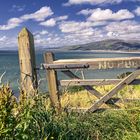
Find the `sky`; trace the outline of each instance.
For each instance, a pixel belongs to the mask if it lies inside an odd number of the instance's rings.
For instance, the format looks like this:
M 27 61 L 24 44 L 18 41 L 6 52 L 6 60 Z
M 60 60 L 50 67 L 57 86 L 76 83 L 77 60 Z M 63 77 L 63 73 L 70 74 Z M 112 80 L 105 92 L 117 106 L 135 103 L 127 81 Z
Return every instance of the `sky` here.
M 7 50 L 17 49 L 17 41 L 18 35 L 22 28 L 25 27 L 34 35 L 35 47 L 39 49 L 46 48 L 51 48 L 55 47 L 68 46 L 82 44 L 108 39 L 115 39 L 136 40 L 140 40 L 140 0 L 1 0 L 0 9 L 0 49 Z

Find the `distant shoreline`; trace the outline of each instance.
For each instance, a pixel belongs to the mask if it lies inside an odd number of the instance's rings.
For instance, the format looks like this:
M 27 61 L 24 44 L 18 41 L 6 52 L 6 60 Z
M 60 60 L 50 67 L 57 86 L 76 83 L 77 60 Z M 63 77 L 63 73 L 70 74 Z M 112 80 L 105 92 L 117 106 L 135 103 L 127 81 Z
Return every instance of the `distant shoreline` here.
M 125 50 L 67 50 L 63 49 L 65 50 L 59 49 L 49 49 L 47 48 L 43 50 L 36 50 L 36 52 L 45 52 L 49 51 L 47 52 L 51 51 L 54 52 L 52 51 L 57 52 L 103 52 L 106 53 L 104 52 L 112 53 L 110 52 L 115 53 L 129 53 L 133 54 L 131 53 L 135 54 L 139 54 L 140 52 L 140 50 L 127 50 L 129 51 Z M 18 50 L 0 50 L 0 52 L 18 52 Z
M 110 52 L 117 53 L 140 53 L 140 50 L 133 50 L 129 51 L 125 50 L 67 50 L 55 49 L 51 49 L 47 51 L 52 51 L 65 52 L 85 52 L 83 51 L 88 52 L 107 52 L 112 53 Z
M 89 51 L 100 52 L 109 52 L 122 53 L 140 53 L 140 50 L 136 50 L 138 51 L 134 50 L 135 51 L 131 50 L 133 51 L 121 50 L 91 50 Z

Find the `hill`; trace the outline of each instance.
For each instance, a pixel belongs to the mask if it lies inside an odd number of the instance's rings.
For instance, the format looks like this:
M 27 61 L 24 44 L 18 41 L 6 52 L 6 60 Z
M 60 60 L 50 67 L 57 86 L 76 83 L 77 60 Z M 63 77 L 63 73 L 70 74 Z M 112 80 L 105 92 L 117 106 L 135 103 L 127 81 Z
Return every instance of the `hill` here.
M 134 40 L 136 41 L 128 40 L 122 40 L 113 39 L 109 40 L 106 40 L 94 42 L 89 43 L 85 44 L 77 45 L 69 46 L 61 47 L 61 50 L 84 50 L 82 51 L 87 50 L 128 50 L 126 51 L 130 50 L 128 51 L 140 50 L 140 41 Z

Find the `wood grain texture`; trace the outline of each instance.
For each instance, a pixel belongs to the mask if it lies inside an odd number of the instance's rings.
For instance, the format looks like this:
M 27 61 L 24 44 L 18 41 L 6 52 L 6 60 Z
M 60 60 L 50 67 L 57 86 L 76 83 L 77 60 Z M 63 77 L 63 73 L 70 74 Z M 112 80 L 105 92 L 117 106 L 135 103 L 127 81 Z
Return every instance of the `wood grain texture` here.
M 54 61 L 54 64 L 64 65 L 73 64 L 73 65 L 76 64 L 85 64 L 89 65 L 89 69 L 107 69 L 122 68 L 129 68 L 127 69 L 134 68 L 139 68 L 140 66 L 140 57 L 131 57 L 127 58 L 126 57 L 122 58 L 96 58 L 92 59 L 94 58 L 88 59 L 66 59 L 60 60 L 62 59 Z
M 119 83 L 121 80 L 122 79 L 83 79 L 85 80 L 81 79 L 71 79 L 69 80 L 60 80 L 60 85 L 63 86 L 81 86 L 85 85 L 96 86 L 111 85 L 115 85 Z M 129 84 L 131 85 L 139 85 L 140 83 L 140 79 L 135 79 L 134 81 Z
M 46 69 L 57 69 L 55 70 L 60 69 L 76 69 L 83 68 L 81 69 L 85 68 L 88 68 L 90 66 L 87 64 L 64 64 L 66 65 L 62 64 L 63 65 L 55 64 L 42 64 L 43 68 Z
M 19 34 L 18 37 L 18 46 L 19 58 L 20 70 L 20 74 L 21 88 L 28 93 L 30 93 L 36 90 L 38 85 L 37 84 L 37 76 L 35 68 L 36 68 L 35 54 L 34 45 L 34 41 L 32 33 L 27 29 L 25 28 L 23 28 Z
M 51 103 L 54 108 L 58 110 L 57 111 L 61 112 L 59 111 L 61 111 L 61 106 L 59 98 L 59 90 L 58 86 L 57 73 L 54 69 L 49 69 L 45 72 L 47 72 L 48 90 L 49 89 Z M 53 53 L 49 52 L 48 52 L 44 54 L 44 59 L 47 65 L 48 64 L 52 64 L 54 60 L 54 56 Z

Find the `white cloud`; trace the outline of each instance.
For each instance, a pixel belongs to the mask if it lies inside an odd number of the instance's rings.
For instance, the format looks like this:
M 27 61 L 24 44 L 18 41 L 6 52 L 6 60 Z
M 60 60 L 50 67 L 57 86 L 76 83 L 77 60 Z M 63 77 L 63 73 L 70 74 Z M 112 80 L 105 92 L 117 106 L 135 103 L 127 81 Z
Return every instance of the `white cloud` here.
M 104 30 L 108 33 L 107 34 L 111 36 L 111 32 L 113 37 L 115 35 L 118 36 L 119 38 L 128 39 L 139 39 L 140 37 L 140 26 L 138 22 L 134 21 L 126 20 L 128 21 L 116 22 L 111 23 L 105 27 L 104 26 Z
M 55 45 L 60 43 L 57 42 L 61 39 L 59 37 L 54 34 L 53 35 L 50 33 L 49 32 L 46 36 L 39 34 L 35 36 L 35 43 L 37 47 L 54 47 L 59 45 Z
M 105 25 L 98 28 L 98 26 L 93 26 L 93 23 L 95 22 L 84 22 L 68 21 L 60 22 L 59 25 L 59 29 L 61 30 L 61 34 L 49 33 L 45 36 L 41 35 L 37 36 L 36 39 L 37 46 L 50 47 L 68 46 L 69 44 L 74 45 L 82 44 L 97 41 L 107 39 L 125 39 L 129 40 L 134 39 L 139 39 L 140 37 L 140 26 L 138 22 L 130 20 L 124 20 L 126 21 L 121 21 L 107 22 Z
M 54 27 L 58 21 L 63 21 L 69 18 L 68 17 L 67 15 L 63 15 L 65 16 L 61 16 L 54 18 L 52 18 L 50 19 L 40 23 L 40 25 L 48 27 Z
M 1 38 L 0 36 L 0 43 L 1 43 L 5 41 L 6 41 L 7 37 L 6 36 L 2 36 Z
M 103 31 L 98 28 L 96 28 L 98 26 L 104 23 L 98 22 L 100 23 L 88 22 L 81 22 L 71 21 L 67 21 L 65 22 L 60 23 L 59 28 L 61 30 L 62 34 L 64 34 L 63 42 L 66 46 L 67 45 L 70 43 L 72 45 L 81 44 L 91 42 L 103 37 Z M 93 28 L 94 26 L 95 28 Z
M 118 37 L 120 35 L 118 33 L 114 32 L 108 32 L 107 35 L 109 37 Z
M 51 27 L 55 26 L 56 24 L 56 20 L 52 18 L 44 22 L 41 22 L 40 25 Z
M 80 22 L 74 21 L 64 21 L 66 22 L 61 22 L 59 25 L 59 30 L 60 28 L 61 32 L 66 33 L 73 33 L 79 31 L 84 30 L 88 28 L 102 26 L 107 24 L 108 23 L 104 21 L 102 22 L 98 21 L 100 22 L 94 22 L 84 21 Z
M 32 19 L 38 21 L 43 21 L 48 17 L 54 14 L 51 9 L 50 7 L 45 6 L 43 7 L 39 10 L 34 13 L 30 14 L 23 15 L 21 18 L 21 19 L 26 20 Z
M 117 22 L 113 22 L 111 23 L 105 27 L 107 31 L 116 32 L 125 33 L 140 32 L 140 27 L 139 23 L 135 21 L 127 20 L 128 21 Z
M 91 28 L 88 28 L 81 30 L 75 32 L 74 34 L 80 36 L 90 36 L 94 34 L 94 29 L 90 27 Z
M 110 4 L 117 4 L 122 2 L 124 1 L 128 2 L 127 1 L 129 2 L 132 1 L 133 2 L 137 2 L 138 1 L 139 3 L 140 0 L 72 0 L 68 0 L 68 2 L 63 4 L 65 6 L 75 5 L 82 4 L 86 4 L 97 5 Z
M 122 2 L 124 0 L 69 0 L 68 2 L 63 5 L 66 6 L 81 4 L 91 4 L 95 5 L 100 4 L 105 4 L 118 3 Z
M 68 19 L 68 15 L 63 15 L 65 16 L 60 16 L 56 18 L 57 21 L 61 21 L 66 20 Z
M 113 39 L 111 38 L 118 39 L 125 39 L 129 40 L 134 39 L 139 39 L 140 37 L 140 27 L 139 22 L 134 21 L 130 20 L 124 20 L 126 21 L 121 21 L 107 22 L 105 26 L 101 26 L 99 29 L 98 26 L 93 26 L 93 23 L 95 22 L 85 22 L 67 21 L 61 22 L 59 23 L 59 27 L 61 31 L 62 32 L 58 34 L 52 31 L 42 30 L 35 33 L 34 32 L 35 41 L 35 45 L 37 48 L 41 47 L 45 48 L 46 47 L 55 47 L 71 45 L 75 45 L 87 43 L 101 40 L 108 39 Z M 14 39 L 9 37 L 3 36 L 1 36 L 0 39 L 0 48 L 4 47 L 2 46 L 10 47 L 11 44 L 16 46 L 16 43 L 14 43 L 18 40 L 16 38 Z
M 95 9 L 84 9 L 80 11 L 76 14 L 78 15 L 82 15 L 86 16 L 92 14 L 94 10 Z
M 0 25 L 0 30 L 7 30 L 12 29 L 18 26 L 20 26 L 20 24 L 26 21 L 31 19 L 37 21 L 41 21 L 45 20 L 45 19 L 53 14 L 53 13 L 50 7 L 45 6 L 43 7 L 39 10 L 34 13 L 30 14 L 27 14 L 22 16 L 18 18 L 12 18 L 7 21 L 7 24 L 3 25 Z
M 7 30 L 12 29 L 20 25 L 20 24 L 24 21 L 19 18 L 12 18 L 10 19 L 9 19 L 6 25 L 0 25 L 0 30 Z
M 126 9 L 122 9 L 116 12 L 111 11 L 113 10 L 107 9 L 103 10 L 99 8 L 95 9 L 94 9 L 91 15 L 88 19 L 88 20 L 93 21 L 99 21 L 114 20 L 119 20 L 130 19 L 134 18 L 134 17 L 133 13 L 130 12 Z
M 59 29 L 60 29 L 62 33 L 74 33 L 78 32 L 82 30 L 84 30 L 84 31 L 90 28 L 90 29 L 94 27 L 95 29 L 97 27 L 106 25 L 108 23 L 105 21 L 101 21 L 103 22 L 97 21 L 98 22 L 83 21 L 79 22 L 75 21 L 63 21 L 65 22 L 61 22 L 59 25 Z
M 14 35 L 14 37 L 9 37 L 5 35 L 3 36 L 1 36 L 0 39 L 0 49 L 9 50 L 15 49 L 15 48 L 17 45 L 17 39 Z
M 50 33 L 46 30 L 40 30 L 42 31 L 37 31 L 33 33 L 34 36 L 41 35 L 46 35 Z
M 39 33 L 42 35 L 44 35 L 48 34 L 48 31 L 47 30 L 43 30 Z
M 92 26 L 90 25 L 93 23 L 87 22 L 80 22 L 72 21 L 68 21 L 66 22 L 62 22 L 59 26 L 59 28 L 62 32 L 67 33 L 79 31 L 85 29 Z
M 134 11 L 138 17 L 139 15 L 140 17 L 140 5 L 139 8 L 138 6 L 136 10 L 134 10 Z
M 94 27 L 104 26 L 109 23 L 106 21 L 91 21 L 93 22 L 90 21 L 92 24 L 92 27 Z M 89 21 L 88 21 L 88 22 L 89 22 Z
M 59 28 L 61 28 L 62 27 L 62 32 L 58 34 L 52 31 L 53 32 L 49 32 L 45 35 L 41 34 L 42 31 L 35 34 L 35 42 L 36 46 L 45 47 L 56 47 L 65 46 L 70 44 L 73 45 L 80 44 L 92 41 L 96 39 L 98 38 L 96 37 L 101 37 L 101 31 L 97 30 L 98 29 L 93 29 L 90 24 L 90 23 L 83 22 L 69 21 L 59 22 Z M 67 30 L 66 31 L 67 25 L 69 30 Z M 78 29 L 76 30 L 74 29 L 78 27 Z M 63 27 L 61 26 L 63 25 L 66 27 Z

